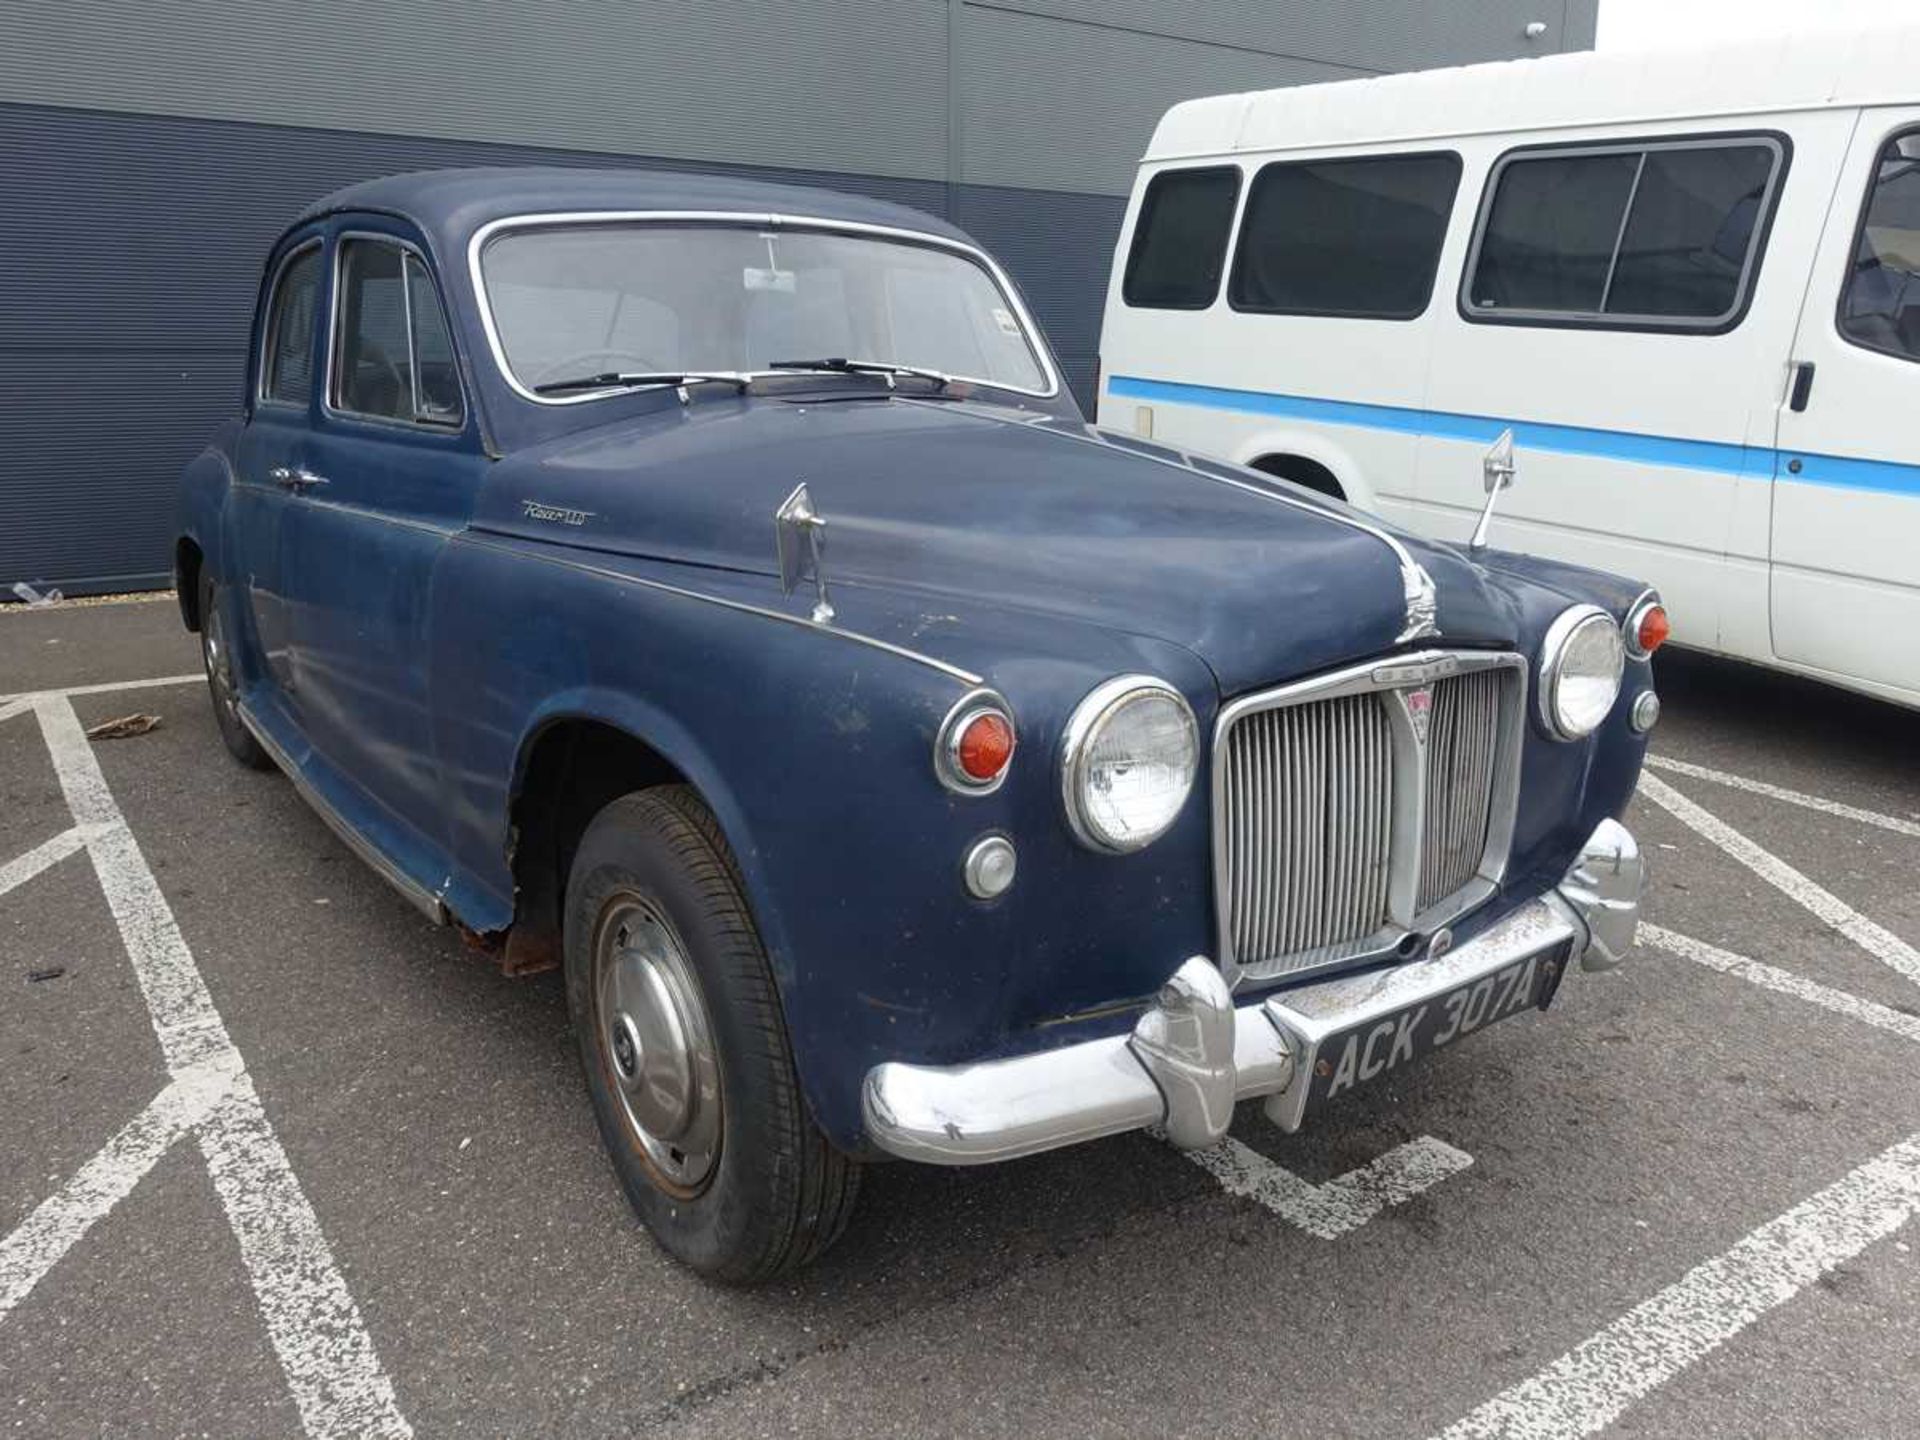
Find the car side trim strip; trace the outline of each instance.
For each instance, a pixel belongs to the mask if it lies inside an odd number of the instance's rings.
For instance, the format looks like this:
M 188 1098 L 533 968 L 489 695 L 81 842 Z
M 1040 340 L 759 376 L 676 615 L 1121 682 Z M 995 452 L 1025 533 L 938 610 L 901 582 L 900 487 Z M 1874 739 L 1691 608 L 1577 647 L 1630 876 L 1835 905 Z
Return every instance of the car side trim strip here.
M 839 626 L 816 623 L 810 618 L 688 589 L 567 557 L 547 554 L 486 538 L 482 532 L 466 530 L 459 541 L 502 553 L 588 574 L 796 626 L 810 633 L 856 643 L 926 666 L 970 687 L 984 685 L 984 677 L 925 654 Z
M 447 925 L 449 917 L 444 901 L 407 875 L 322 796 L 289 753 L 252 714 L 244 699 L 237 708 L 243 724 L 289 779 L 300 796 L 356 855 L 436 925 Z

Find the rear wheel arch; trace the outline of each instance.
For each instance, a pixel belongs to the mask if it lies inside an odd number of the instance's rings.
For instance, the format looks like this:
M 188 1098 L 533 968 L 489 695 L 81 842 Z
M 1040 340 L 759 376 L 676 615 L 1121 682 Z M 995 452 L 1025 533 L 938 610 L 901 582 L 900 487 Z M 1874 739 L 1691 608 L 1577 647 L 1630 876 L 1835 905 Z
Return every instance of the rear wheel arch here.
M 1348 495 L 1335 473 L 1328 466 L 1310 457 L 1287 453 L 1260 456 L 1250 462 L 1249 467 L 1336 499 L 1346 500 Z

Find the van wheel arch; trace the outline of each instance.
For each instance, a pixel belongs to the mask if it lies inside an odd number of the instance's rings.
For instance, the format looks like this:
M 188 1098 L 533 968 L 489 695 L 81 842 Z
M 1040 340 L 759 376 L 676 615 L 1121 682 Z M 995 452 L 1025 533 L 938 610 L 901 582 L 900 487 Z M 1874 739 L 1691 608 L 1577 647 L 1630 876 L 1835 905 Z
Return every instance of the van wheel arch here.
M 1249 467 L 1344 502 L 1350 498 L 1331 468 L 1316 460 L 1296 454 L 1279 453 L 1261 456 L 1248 462 Z

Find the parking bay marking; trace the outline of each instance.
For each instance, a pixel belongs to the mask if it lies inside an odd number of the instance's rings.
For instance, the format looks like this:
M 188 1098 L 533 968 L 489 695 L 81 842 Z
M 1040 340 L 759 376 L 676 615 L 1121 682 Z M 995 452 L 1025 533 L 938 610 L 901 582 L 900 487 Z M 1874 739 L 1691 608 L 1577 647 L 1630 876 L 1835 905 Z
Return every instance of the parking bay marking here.
M 1752 1231 L 1723 1254 L 1705 1262 L 1560 1357 L 1536 1375 L 1509 1388 L 1442 1432 L 1439 1440 L 1485 1440 L 1489 1437 L 1571 1437 L 1588 1435 L 1607 1427 L 1636 1402 L 1828 1273 L 1908 1223 L 1920 1209 L 1920 1133 L 1898 1143 L 1782 1215 Z
M 1471 1156 L 1433 1137 L 1423 1136 L 1394 1148 L 1372 1162 L 1317 1186 L 1228 1135 L 1211 1148 L 1186 1152 L 1189 1159 L 1214 1176 L 1229 1193 L 1253 1199 L 1307 1233 L 1330 1241 L 1365 1224 L 1389 1206 L 1401 1204 L 1474 1163 Z
M 1858 912 L 1818 884 L 1656 777 L 1642 772 L 1638 792 L 1714 844 L 1895 971 L 1920 985 L 1920 951 Z
M 0 1244 L 2 1294 L 23 1283 L 21 1295 L 148 1171 L 185 1130 L 171 1122 L 189 1097 L 199 1099 L 209 1073 L 228 1077 L 193 1128 L 240 1250 L 261 1313 L 306 1430 L 312 1437 L 412 1435 L 323 1234 L 154 876 L 114 799 L 67 697 L 41 693 L 31 702 L 58 779 L 126 948 L 173 1082 L 157 1101 Z M 0 1322 L 9 1315 L 17 1297 L 0 1308 Z
M 1737 789 L 1800 807 L 1915 837 L 1920 837 L 1920 822 L 1883 814 L 1665 756 L 1649 755 L 1644 759 L 1647 766 Z
M 41 699 L 56 697 L 67 698 L 105 694 L 128 690 L 169 687 L 202 682 L 205 678 L 200 672 L 186 674 L 113 682 L 107 682 L 24 692 L 0 697 L 0 721 L 31 708 Z

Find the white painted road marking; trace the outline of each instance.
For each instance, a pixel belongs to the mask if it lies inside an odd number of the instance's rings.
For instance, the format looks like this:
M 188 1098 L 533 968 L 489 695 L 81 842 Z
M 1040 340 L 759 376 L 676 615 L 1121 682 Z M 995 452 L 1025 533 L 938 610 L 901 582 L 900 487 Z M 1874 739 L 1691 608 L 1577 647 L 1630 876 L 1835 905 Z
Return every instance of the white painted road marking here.
M 167 1065 L 175 1083 L 212 1072 L 231 1078 L 195 1130 L 253 1286 L 260 1310 L 307 1433 L 315 1438 L 412 1435 L 319 1225 L 169 908 L 104 779 L 96 757 L 66 696 L 43 693 L 32 703 L 57 776 L 129 955 Z M 74 1198 L 49 1212 L 46 1203 L 0 1245 L 0 1253 L 18 1254 L 23 1278 L 39 1259 L 54 1260 L 136 1183 L 167 1149 L 164 1125 L 135 1121 L 67 1185 Z M 28 1290 L 44 1269 L 28 1276 Z
M 1541 1372 L 1498 1395 L 1443 1432 L 1441 1440 L 1482 1440 L 1486 1437 L 1577 1437 L 1600 1431 L 1646 1395 L 1823 1276 L 1905 1225 L 1920 1209 L 1920 1134 L 1897 1144 L 1791 1210 L 1748 1234 L 1723 1255 L 1709 1260 L 1562 1356 Z
M 1299 1228 L 1324 1239 L 1332 1240 L 1368 1222 L 1389 1206 L 1401 1204 L 1474 1163 L 1470 1155 L 1427 1135 L 1392 1149 L 1368 1164 L 1316 1186 L 1229 1136 L 1213 1147 L 1186 1152 L 1191 1160 L 1214 1176 L 1229 1193 L 1253 1199 Z
M 0 897 L 4 895 L 85 846 L 88 832 L 76 825 L 44 842 L 27 853 L 0 867 Z
M 1920 837 L 1920 822 L 1895 817 L 1777 786 L 1764 782 L 1660 755 L 1649 755 L 1644 759 L 1647 766 L 1737 789 L 1800 807 L 1915 837 Z
M 1639 792 L 1663 808 L 1885 964 L 1920 985 L 1920 952 L 1849 906 L 1815 882 L 1652 775 L 1641 774 Z
M 67 698 L 112 693 L 120 691 L 167 687 L 203 682 L 205 677 L 200 671 L 187 674 L 124 681 L 51 688 L 0 697 L 0 721 L 25 708 L 32 708 L 37 701 L 48 698 Z
M 1636 939 L 1708 967 L 1920 1043 L 1920 1017 L 1907 1014 L 1647 922 L 1640 923 Z
M 87 1231 L 125 1197 L 176 1141 L 207 1116 L 233 1082 L 234 1074 L 215 1065 L 181 1071 L 153 1101 L 71 1177 L 60 1190 L 41 1203 L 14 1232 L 0 1241 L 0 1321 L 6 1316 Z

